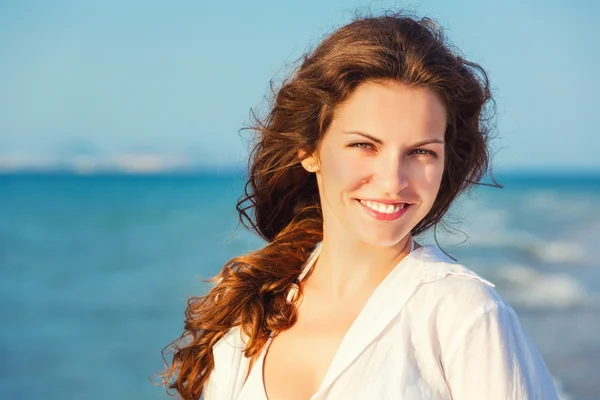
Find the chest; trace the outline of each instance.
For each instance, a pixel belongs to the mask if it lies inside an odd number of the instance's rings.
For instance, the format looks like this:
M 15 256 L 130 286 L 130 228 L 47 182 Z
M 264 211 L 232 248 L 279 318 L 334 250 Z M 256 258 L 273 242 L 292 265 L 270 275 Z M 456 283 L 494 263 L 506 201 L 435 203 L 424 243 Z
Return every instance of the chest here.
M 296 332 L 289 330 L 287 337 L 282 335 L 279 342 L 273 341 L 265 359 L 264 370 L 265 387 L 269 400 L 291 399 L 318 400 L 343 398 L 348 399 L 362 399 L 369 398 L 403 400 L 447 400 L 451 398 L 437 355 L 432 350 L 432 346 L 426 344 L 425 332 L 415 331 L 400 317 L 395 321 L 375 340 L 368 344 L 352 362 L 333 376 L 325 377 L 332 374 L 329 369 L 335 358 L 339 357 L 336 353 L 341 343 L 345 349 L 353 344 L 345 340 L 343 329 L 335 330 L 335 324 L 326 325 L 330 329 L 311 330 L 309 326 L 299 326 Z M 328 383 L 323 385 L 325 379 Z
M 295 325 L 290 329 L 280 333 L 273 339 L 265 355 L 263 373 L 265 389 L 270 400 L 284 399 L 288 400 L 301 399 L 309 399 L 318 391 L 337 352 L 344 337 L 354 322 L 362 307 L 359 301 L 344 305 L 326 307 L 319 304 L 313 304 L 309 301 L 299 308 L 299 316 Z

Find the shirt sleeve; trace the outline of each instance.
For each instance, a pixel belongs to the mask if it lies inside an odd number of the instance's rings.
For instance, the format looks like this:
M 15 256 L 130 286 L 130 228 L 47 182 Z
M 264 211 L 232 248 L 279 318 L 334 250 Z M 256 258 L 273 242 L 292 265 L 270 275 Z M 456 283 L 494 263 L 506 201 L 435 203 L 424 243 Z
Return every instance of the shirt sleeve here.
M 451 345 L 442 355 L 442 363 L 445 375 L 453 400 L 559 400 L 550 374 L 541 356 L 523 329 L 514 310 L 504 302 L 494 302 L 471 314 L 456 332 Z

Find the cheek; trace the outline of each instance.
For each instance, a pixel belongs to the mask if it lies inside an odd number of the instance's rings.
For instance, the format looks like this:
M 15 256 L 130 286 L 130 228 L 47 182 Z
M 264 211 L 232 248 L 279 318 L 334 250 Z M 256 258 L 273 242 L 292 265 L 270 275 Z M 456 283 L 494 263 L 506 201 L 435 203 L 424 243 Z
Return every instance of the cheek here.
M 362 180 L 362 176 L 366 169 L 365 162 L 359 157 L 353 156 L 352 152 L 348 151 L 338 151 L 330 151 L 322 154 L 322 173 L 323 179 L 328 186 L 345 187 L 359 184 Z
M 435 198 L 440 187 L 442 178 L 443 177 L 444 167 L 443 160 L 440 160 L 440 162 L 433 164 L 428 165 L 420 172 L 422 172 L 416 181 L 414 182 L 421 192 L 422 197 L 423 196 L 431 197 Z

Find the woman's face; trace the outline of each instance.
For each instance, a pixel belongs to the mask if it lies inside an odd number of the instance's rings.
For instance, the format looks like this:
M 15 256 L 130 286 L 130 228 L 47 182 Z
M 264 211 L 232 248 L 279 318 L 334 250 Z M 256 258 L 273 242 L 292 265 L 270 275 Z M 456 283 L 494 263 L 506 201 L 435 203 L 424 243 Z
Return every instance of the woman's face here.
M 446 110 L 437 94 L 430 89 L 409 87 L 397 82 L 374 83 L 369 81 L 359 86 L 347 100 L 337 107 L 331 124 L 320 143 L 316 153 L 303 161 L 302 165 L 310 172 L 316 173 L 323 212 L 325 236 L 339 235 L 343 238 L 354 238 L 374 246 L 392 246 L 398 244 L 426 215 L 432 207 L 440 186 L 444 167 L 444 140 L 446 124 Z

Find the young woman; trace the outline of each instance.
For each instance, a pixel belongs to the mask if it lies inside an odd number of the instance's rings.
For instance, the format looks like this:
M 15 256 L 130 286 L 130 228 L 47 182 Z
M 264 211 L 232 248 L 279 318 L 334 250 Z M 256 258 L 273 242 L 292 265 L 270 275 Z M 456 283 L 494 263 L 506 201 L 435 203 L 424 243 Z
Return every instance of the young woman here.
M 488 170 L 488 132 L 484 110 L 491 98 L 487 76 L 481 67 L 450 51 L 435 23 L 395 14 L 355 20 L 326 38 L 282 85 L 266 118 L 255 125 L 258 139 L 251 157 L 246 194 L 238 204 L 239 217 L 267 241 L 266 247 L 228 262 L 216 279 L 216 286 L 205 296 L 189 300 L 184 335 L 173 345 L 174 355 L 165 380 L 184 399 L 290 400 L 353 399 L 474 399 L 557 399 L 546 365 L 521 326 L 512 308 L 498 296 L 490 283 L 448 257 L 435 245 L 421 246 L 413 238 L 438 223 L 459 194 L 478 182 Z

